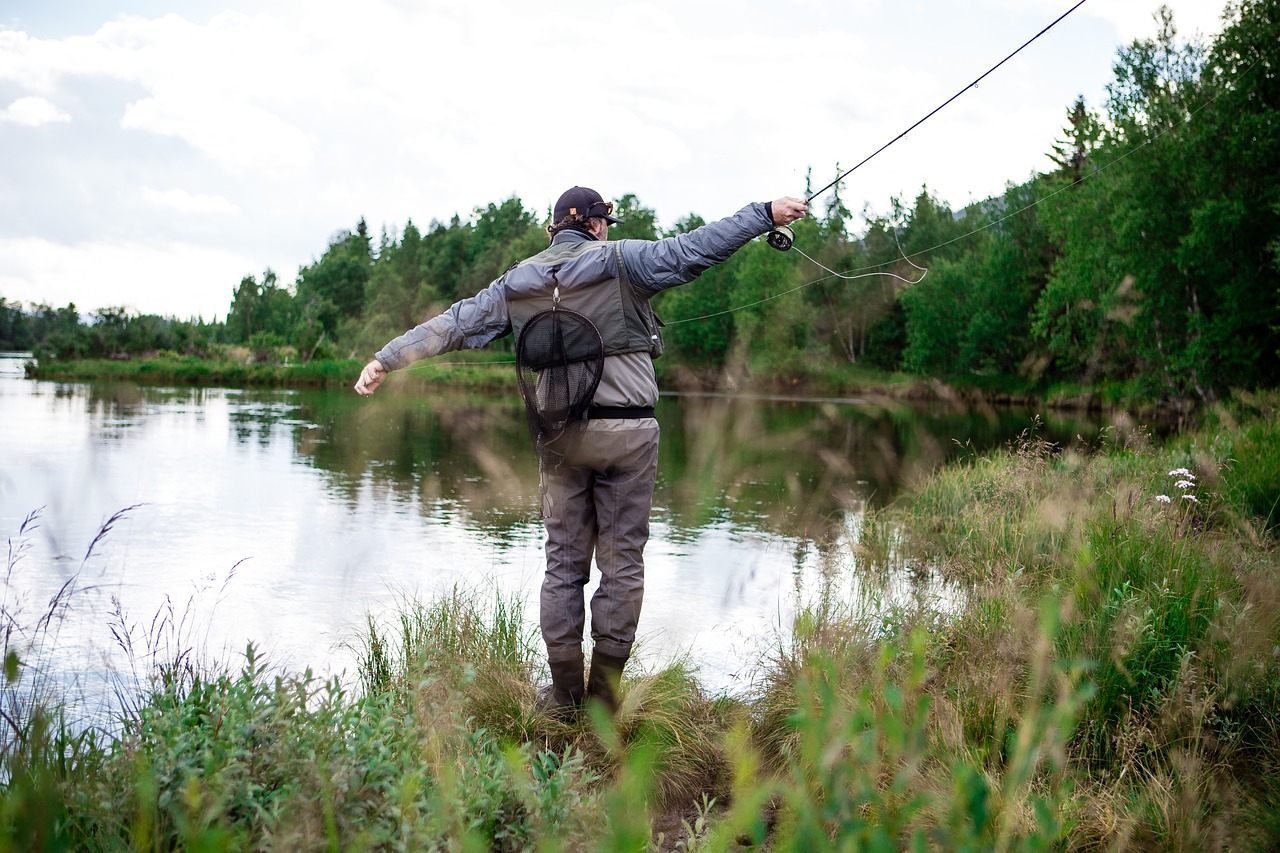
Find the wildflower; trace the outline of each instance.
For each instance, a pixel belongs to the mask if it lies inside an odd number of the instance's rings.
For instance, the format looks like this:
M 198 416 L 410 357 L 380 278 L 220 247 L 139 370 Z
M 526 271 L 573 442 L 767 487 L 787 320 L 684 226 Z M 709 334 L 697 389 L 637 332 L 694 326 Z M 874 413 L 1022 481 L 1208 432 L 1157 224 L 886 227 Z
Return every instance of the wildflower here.
M 1155 496 L 1155 500 L 1161 503 L 1167 504 L 1171 502 L 1170 496 L 1162 494 Z
M 1181 477 L 1190 480 L 1194 480 L 1195 476 L 1189 469 L 1183 468 L 1177 468 L 1168 472 L 1168 476 L 1173 477 Z
M 1177 488 L 1182 489 L 1194 488 L 1195 483 L 1189 480 L 1181 480 L 1175 484 Z
M 1193 503 L 1198 503 L 1198 499 L 1196 496 L 1187 494 L 1182 495 L 1182 499 L 1189 501 Z

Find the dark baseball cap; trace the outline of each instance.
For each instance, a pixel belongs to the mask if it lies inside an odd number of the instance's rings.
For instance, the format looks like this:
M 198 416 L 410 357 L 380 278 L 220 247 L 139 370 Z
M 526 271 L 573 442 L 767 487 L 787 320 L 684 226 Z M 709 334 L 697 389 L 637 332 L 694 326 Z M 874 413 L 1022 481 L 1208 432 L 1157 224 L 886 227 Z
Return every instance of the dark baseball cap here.
M 559 222 L 568 217 L 580 214 L 586 217 L 602 217 L 612 224 L 622 224 L 623 220 L 612 216 L 613 203 L 604 201 L 600 194 L 592 189 L 578 186 L 574 186 L 562 194 L 556 203 L 553 214 L 553 222 Z

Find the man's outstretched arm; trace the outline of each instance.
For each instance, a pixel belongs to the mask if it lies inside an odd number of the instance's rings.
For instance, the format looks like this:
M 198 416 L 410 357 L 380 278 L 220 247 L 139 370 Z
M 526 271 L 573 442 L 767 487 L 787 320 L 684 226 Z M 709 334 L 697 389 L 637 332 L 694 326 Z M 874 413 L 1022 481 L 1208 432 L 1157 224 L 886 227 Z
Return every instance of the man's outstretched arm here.
M 364 367 L 354 388 L 359 395 L 368 396 L 374 392 L 390 371 L 400 369 L 420 360 L 466 348 L 478 348 L 486 345 L 509 331 L 510 327 L 506 301 L 500 290 L 500 279 L 474 296 L 461 300 L 439 315 L 395 338 L 375 354 L 375 358 Z
M 707 224 L 687 233 L 655 241 L 621 240 L 622 258 L 632 283 L 651 294 L 667 288 L 687 283 L 712 266 L 723 262 L 753 239 L 766 233 L 776 226 L 788 225 L 804 216 L 808 205 L 802 198 L 784 197 L 771 202 L 750 204 L 729 217 Z

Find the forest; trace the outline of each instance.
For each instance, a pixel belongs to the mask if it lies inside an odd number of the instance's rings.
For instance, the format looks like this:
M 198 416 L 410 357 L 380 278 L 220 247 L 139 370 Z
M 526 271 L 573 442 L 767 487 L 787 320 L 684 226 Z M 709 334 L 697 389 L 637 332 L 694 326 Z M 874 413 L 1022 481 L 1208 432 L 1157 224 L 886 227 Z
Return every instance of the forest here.
M 1111 399 L 1155 401 L 1189 409 L 1220 399 L 1234 389 L 1275 388 L 1280 376 L 1280 0 L 1243 0 L 1228 7 L 1225 29 L 1208 43 L 1181 40 L 1169 10 L 1161 9 L 1158 35 L 1119 49 L 1104 104 L 1065 104 L 1062 135 L 1045 143 L 1055 169 L 959 210 L 923 186 L 915 197 L 894 197 L 883 214 L 866 205 L 859 234 L 842 183 L 815 200 L 810 217 L 796 225 L 796 247 L 844 278 L 758 240 L 688 286 L 661 294 L 654 307 L 667 326 L 663 376 L 694 376 L 706 386 L 726 374 L 820 382 L 849 366 L 1036 392 L 1064 386 L 1105 391 Z M 269 269 L 235 284 L 225 321 L 181 320 L 106 306 L 83 315 L 75 306 L 22 305 L 0 298 L 0 349 L 33 351 L 38 359 L 137 358 L 164 352 L 218 359 L 233 351 L 258 361 L 366 358 L 385 341 L 488 285 L 510 264 L 545 247 L 547 215 L 512 197 L 421 228 L 411 220 L 373 235 L 364 220 L 332 237 L 323 253 L 288 282 Z M 703 224 L 693 213 L 665 232 L 655 212 L 627 193 L 614 200 L 625 225 L 613 227 L 611 239 L 653 239 Z

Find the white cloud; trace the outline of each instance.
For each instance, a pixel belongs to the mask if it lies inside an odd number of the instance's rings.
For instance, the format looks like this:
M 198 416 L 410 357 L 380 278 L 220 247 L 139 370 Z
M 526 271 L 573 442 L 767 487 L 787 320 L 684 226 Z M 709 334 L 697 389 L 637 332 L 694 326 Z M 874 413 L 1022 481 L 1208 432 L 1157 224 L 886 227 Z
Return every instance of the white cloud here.
M 253 172 L 275 177 L 304 171 L 310 162 L 313 138 L 281 116 L 281 108 L 310 85 L 289 70 L 293 64 L 287 55 L 293 40 L 281 20 L 226 13 L 201 26 L 171 14 L 158 19 L 127 18 L 102 25 L 92 36 L 75 36 L 60 40 L 39 39 L 10 31 L 0 32 L 0 80 L 10 80 L 35 91 L 52 92 L 72 79 L 108 79 L 139 85 L 147 95 L 127 105 L 120 120 L 122 127 L 180 139 L 231 173 Z
M 238 206 L 223 197 L 192 193 L 180 188 L 176 188 L 162 191 L 147 187 L 142 187 L 142 195 L 144 200 L 155 206 L 190 214 L 232 214 L 240 212 Z
M 74 302 L 83 314 L 105 307 L 123 306 L 137 311 L 185 318 L 196 315 L 212 320 L 226 314 L 234 287 L 244 275 L 256 273 L 262 266 L 259 262 L 230 251 L 187 244 L 167 242 L 159 245 L 90 243 L 71 247 L 38 238 L 0 239 L 0 290 L 8 299 L 29 304 L 44 303 L 59 306 Z
M 123 128 L 179 138 L 231 173 L 258 172 L 271 177 L 280 177 L 305 170 L 310 163 L 312 142 L 308 135 L 261 108 L 214 97 L 200 101 L 171 96 L 171 98 L 147 98 L 129 104 L 120 123 Z
M 37 127 L 51 123 L 67 123 L 71 121 L 70 115 L 45 98 L 37 96 L 25 96 L 13 101 L 0 115 L 0 121 L 9 122 L 29 127 Z

